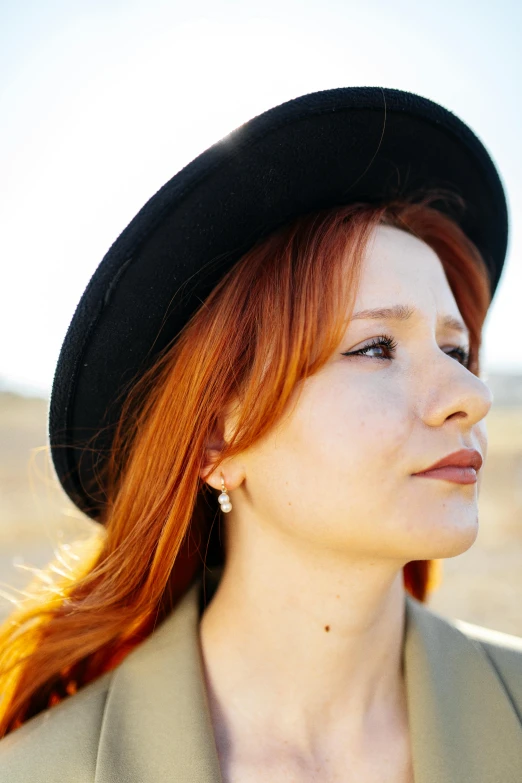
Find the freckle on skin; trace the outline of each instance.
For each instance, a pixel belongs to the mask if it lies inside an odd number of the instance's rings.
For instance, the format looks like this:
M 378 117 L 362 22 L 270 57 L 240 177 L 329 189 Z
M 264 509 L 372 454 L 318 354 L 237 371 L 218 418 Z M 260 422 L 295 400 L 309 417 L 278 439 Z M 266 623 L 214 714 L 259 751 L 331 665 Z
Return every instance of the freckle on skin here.
M 328 632 L 330 631 L 330 626 L 328 625 L 325 626 L 325 631 Z

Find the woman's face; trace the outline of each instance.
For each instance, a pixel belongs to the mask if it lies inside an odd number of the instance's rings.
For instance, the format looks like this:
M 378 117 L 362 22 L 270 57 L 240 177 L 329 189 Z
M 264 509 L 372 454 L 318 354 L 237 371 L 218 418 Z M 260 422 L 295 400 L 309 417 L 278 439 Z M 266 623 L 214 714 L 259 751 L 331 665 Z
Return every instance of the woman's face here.
M 485 418 L 492 404 L 492 395 L 486 384 L 467 370 L 455 348 L 469 348 L 468 335 L 437 324 L 437 319 L 449 315 L 462 319 L 437 254 L 420 240 L 394 227 L 378 226 L 369 245 L 354 312 L 402 305 L 416 310 L 408 320 L 358 318 L 351 320 L 340 345 L 320 372 L 302 382 L 298 403 L 267 436 L 237 458 L 243 480 L 231 494 L 230 524 L 237 519 L 306 546 L 324 548 L 353 557 L 391 558 L 402 562 L 459 555 L 473 544 L 478 532 L 477 500 L 483 467 L 478 473 L 478 482 L 466 485 L 412 475 L 462 447 L 478 449 L 485 462 L 487 445 Z M 371 348 L 363 355 L 343 355 L 363 348 L 385 334 L 398 344 L 394 353 L 383 346 Z

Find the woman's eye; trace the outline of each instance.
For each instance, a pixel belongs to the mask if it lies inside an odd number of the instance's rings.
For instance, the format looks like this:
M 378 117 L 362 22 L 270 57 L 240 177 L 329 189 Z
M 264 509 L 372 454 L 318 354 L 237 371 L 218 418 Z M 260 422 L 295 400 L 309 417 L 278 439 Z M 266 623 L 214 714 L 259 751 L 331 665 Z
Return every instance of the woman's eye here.
M 455 353 L 461 358 L 461 362 L 464 366 L 468 367 L 470 358 L 470 354 L 469 351 L 461 347 L 457 347 L 448 353 Z
M 382 335 L 364 347 L 355 351 L 350 352 L 346 352 L 342 355 L 361 355 L 368 356 L 369 350 L 379 349 L 383 350 L 394 355 L 397 344 L 393 338 L 387 335 Z M 389 358 L 386 356 L 377 356 L 374 357 L 382 360 Z M 369 358 L 373 358 L 370 355 Z
M 345 356 L 355 355 L 359 355 L 385 360 L 394 356 L 397 346 L 397 342 L 391 337 L 387 335 L 383 335 L 377 338 L 369 344 L 358 350 L 344 353 Z M 467 368 L 469 364 L 470 354 L 468 350 L 462 347 L 458 347 L 446 352 L 450 355 L 455 353 L 460 360 L 461 364 Z M 389 355 L 381 355 L 371 356 L 369 352 L 376 349 Z
M 370 352 L 374 352 L 373 355 L 374 358 L 378 358 L 380 359 L 387 358 L 385 354 L 386 350 L 386 346 L 380 345 L 372 345 L 362 348 L 354 353 L 369 356 L 371 355 Z M 377 355 L 379 351 L 382 355 Z

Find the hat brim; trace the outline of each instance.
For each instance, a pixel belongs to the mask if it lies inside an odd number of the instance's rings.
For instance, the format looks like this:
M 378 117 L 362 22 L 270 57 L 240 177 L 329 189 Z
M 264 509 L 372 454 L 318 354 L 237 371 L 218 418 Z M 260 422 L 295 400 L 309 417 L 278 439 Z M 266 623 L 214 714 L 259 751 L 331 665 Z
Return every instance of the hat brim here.
M 93 489 L 93 471 L 99 468 L 122 406 L 114 403 L 123 387 L 152 364 L 156 355 L 173 339 L 228 269 L 259 239 L 296 216 L 318 209 L 357 201 L 378 202 L 439 187 L 464 199 L 465 210 L 443 199 L 435 206 L 455 218 L 482 254 L 489 271 L 492 295 L 496 290 L 505 259 L 508 231 L 506 196 L 497 170 L 482 142 L 460 118 L 434 102 L 402 90 L 373 87 L 349 87 L 322 91 L 296 98 L 255 117 L 201 154 L 164 185 L 144 206 L 110 248 L 93 275 L 77 307 L 64 340 L 55 371 L 49 409 L 49 435 L 53 462 L 58 478 L 72 501 L 93 520 L 99 517 L 104 499 Z M 85 445 L 103 426 L 105 432 L 97 437 L 98 455 L 83 450 Z

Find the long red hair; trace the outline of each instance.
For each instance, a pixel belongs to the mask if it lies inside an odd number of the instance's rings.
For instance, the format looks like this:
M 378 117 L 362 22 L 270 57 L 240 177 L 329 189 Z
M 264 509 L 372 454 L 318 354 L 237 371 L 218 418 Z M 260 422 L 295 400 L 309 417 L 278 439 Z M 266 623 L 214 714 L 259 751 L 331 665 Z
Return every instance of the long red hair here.
M 0 628 L 0 737 L 117 665 L 171 611 L 208 558 L 223 559 L 218 536 L 220 515 L 216 493 L 201 478 L 208 440 L 219 416 L 233 400 L 241 400 L 241 415 L 232 441 L 224 446 L 219 462 L 250 447 L 277 423 L 299 382 L 319 370 L 340 342 L 355 301 L 367 241 L 376 225 L 384 223 L 409 231 L 432 247 L 440 258 L 462 316 L 470 332 L 470 371 L 478 376 L 481 332 L 491 298 L 488 271 L 478 251 L 454 221 L 434 208 L 429 196 L 416 203 L 401 201 L 381 205 L 355 204 L 328 209 L 299 217 L 256 244 L 225 275 L 176 338 L 132 387 L 125 400 L 108 462 L 101 478 L 106 499 L 99 532 L 75 567 L 48 568 L 39 590 L 33 585 L 26 598 Z M 438 561 L 411 561 L 403 568 L 404 588 L 422 602 L 436 585 Z

